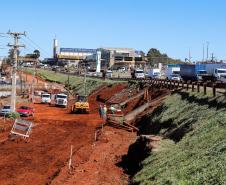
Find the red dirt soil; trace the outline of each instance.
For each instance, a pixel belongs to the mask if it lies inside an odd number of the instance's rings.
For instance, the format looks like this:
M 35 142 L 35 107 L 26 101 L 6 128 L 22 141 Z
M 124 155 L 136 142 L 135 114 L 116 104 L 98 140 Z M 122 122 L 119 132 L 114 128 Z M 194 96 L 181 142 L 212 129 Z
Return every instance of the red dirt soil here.
M 27 104 L 35 108 L 35 113 L 34 118 L 29 118 L 35 125 L 32 131 L 31 136 L 28 143 L 21 139 L 17 139 L 13 141 L 6 139 L 9 129 L 0 133 L 1 141 L 5 139 L 6 141 L 0 143 L 0 185 L 9 185 L 13 184 L 20 185 L 28 185 L 33 184 L 37 185 L 50 184 L 105 184 L 109 184 L 116 185 L 125 183 L 127 179 L 122 170 L 114 164 L 120 159 L 120 155 L 126 154 L 128 147 L 136 136 L 128 132 L 107 127 L 104 128 L 104 133 L 94 145 L 94 135 L 97 125 L 101 125 L 102 121 L 99 117 L 98 112 L 98 104 L 96 101 L 97 92 L 89 97 L 91 108 L 91 114 L 70 114 L 70 106 L 68 109 L 64 108 L 52 107 L 42 104 Z M 121 85 L 118 86 L 108 87 L 100 92 L 102 98 L 108 98 L 115 93 L 123 89 Z M 67 168 L 70 152 L 71 145 L 73 145 L 73 160 L 74 170 L 72 175 L 68 174 Z

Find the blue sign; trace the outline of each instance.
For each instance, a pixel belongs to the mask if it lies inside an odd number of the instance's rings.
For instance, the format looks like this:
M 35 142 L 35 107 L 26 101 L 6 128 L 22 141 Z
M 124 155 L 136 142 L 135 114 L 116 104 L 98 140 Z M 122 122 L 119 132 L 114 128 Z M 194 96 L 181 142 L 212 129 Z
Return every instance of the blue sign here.
M 92 49 L 78 48 L 60 48 L 60 52 L 65 52 L 80 53 L 94 53 L 92 54 L 96 53 L 96 49 Z

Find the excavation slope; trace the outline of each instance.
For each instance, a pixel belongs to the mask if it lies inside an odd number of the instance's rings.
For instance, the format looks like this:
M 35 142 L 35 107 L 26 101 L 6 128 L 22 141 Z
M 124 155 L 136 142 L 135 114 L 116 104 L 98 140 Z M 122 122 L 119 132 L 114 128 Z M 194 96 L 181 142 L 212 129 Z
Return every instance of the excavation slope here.
M 226 101 L 225 96 L 214 98 L 209 98 L 205 96 L 185 92 L 181 92 L 167 98 L 162 105 L 155 109 L 153 113 L 149 114 L 140 121 L 140 129 L 141 134 L 156 134 L 172 140 L 174 144 L 165 139 L 162 140 L 159 144 L 159 149 L 150 153 L 148 158 L 145 159 L 142 164 L 143 166 L 142 170 L 136 174 L 133 180 L 133 184 L 151 184 L 155 185 L 162 184 L 207 184 L 216 185 L 225 184 L 226 180 L 226 166 L 225 164 L 226 158 Z

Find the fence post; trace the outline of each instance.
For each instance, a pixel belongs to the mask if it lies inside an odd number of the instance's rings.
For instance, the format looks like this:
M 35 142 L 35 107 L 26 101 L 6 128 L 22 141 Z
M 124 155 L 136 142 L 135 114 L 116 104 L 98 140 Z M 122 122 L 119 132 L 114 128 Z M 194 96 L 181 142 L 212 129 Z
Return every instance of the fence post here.
M 188 92 L 189 88 L 189 82 L 191 81 L 187 81 L 186 84 L 186 89 Z
M 194 92 L 194 82 L 192 82 L 192 92 Z
M 207 84 L 205 83 L 203 83 L 204 93 L 205 96 L 206 94 L 206 88 Z
M 197 91 L 199 94 L 200 90 L 200 83 L 198 81 L 197 86 Z
M 216 95 L 216 85 L 217 84 L 213 83 L 213 88 L 212 86 L 213 93 L 213 97 L 217 96 Z

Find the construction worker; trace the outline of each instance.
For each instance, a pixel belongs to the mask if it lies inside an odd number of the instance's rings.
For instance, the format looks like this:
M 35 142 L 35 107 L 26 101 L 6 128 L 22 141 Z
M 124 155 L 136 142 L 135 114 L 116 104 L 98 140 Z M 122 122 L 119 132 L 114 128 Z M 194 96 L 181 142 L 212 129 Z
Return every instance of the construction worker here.
M 103 108 L 101 104 L 99 104 L 98 110 L 100 118 L 104 117 L 103 116 Z
M 103 108 L 103 118 L 105 122 L 107 119 L 107 108 L 106 103 Z
M 116 108 L 112 105 L 111 104 L 110 109 L 111 113 L 114 114 L 116 110 Z

